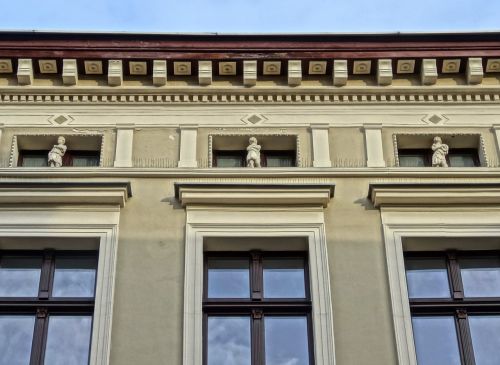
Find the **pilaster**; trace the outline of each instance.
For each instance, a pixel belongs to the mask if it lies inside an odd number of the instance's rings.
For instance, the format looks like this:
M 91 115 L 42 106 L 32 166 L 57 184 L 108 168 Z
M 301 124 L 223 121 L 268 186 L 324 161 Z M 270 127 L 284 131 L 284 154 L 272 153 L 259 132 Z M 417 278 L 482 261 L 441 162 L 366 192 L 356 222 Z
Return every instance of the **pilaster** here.
M 383 150 L 382 133 L 382 124 L 365 124 L 363 127 L 365 134 L 366 157 L 367 163 L 367 167 L 386 167 Z
M 133 167 L 133 163 L 132 159 L 133 155 L 133 139 L 135 124 L 131 123 L 127 124 L 117 124 L 116 143 L 115 159 L 114 163 L 114 167 Z
M 325 123 L 326 124 L 311 124 L 312 139 L 313 153 L 313 167 L 331 167 L 329 140 L 329 125 Z
M 178 167 L 185 168 L 196 168 L 198 164 L 197 163 L 196 155 L 197 151 L 197 137 L 198 125 L 183 125 L 180 129 L 180 155 L 178 163 Z

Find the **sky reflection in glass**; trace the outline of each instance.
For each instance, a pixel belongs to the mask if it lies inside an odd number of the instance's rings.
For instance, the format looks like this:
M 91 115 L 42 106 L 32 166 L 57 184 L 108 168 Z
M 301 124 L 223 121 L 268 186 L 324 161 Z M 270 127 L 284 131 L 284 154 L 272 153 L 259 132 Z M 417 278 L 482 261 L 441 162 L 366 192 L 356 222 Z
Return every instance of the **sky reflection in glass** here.
M 25 256 L 2 256 L 0 263 L 0 297 L 37 297 L 38 293 L 42 261 L 41 258 Z
M 460 263 L 464 293 L 465 297 L 500 297 L 500 258 L 468 258 L 466 259 L 461 259 Z
M 34 316 L 30 316 L 20 315 L 16 316 L 12 315 L 2 315 L 0 318 L 0 365 L 29 365 L 34 328 L 35 319 Z
M 410 298 L 446 298 L 450 297 L 450 290 L 445 259 L 427 259 L 423 260 L 415 259 L 407 259 L 405 263 L 408 292 Z
M 269 259 L 263 259 L 263 266 L 264 290 L 264 298 L 305 298 L 305 288 L 304 265 L 304 261 L 301 259 L 281 259 L 277 260 Z
M 265 349 L 266 365 L 309 365 L 309 359 L 308 340 L 307 331 L 307 317 L 303 316 L 292 317 L 270 316 L 265 316 Z
M 443 316 L 423 317 L 417 316 L 412 318 L 415 345 L 417 354 L 418 365 L 461 365 L 457 336 L 456 331 L 454 316 Z
M 250 294 L 249 271 L 249 260 L 227 259 L 210 259 L 208 262 L 208 298 L 249 298 Z
M 498 365 L 500 361 L 500 316 L 469 316 L 469 322 L 472 339 L 476 365 Z
M 207 365 L 251 365 L 250 317 L 222 317 L 210 316 L 208 319 L 208 332 L 207 341 L 208 345 L 207 360 Z
M 52 297 L 93 297 L 94 295 L 96 275 L 96 258 L 92 257 L 56 257 L 56 264 L 54 276 L 54 283 L 52 293 Z
M 49 323 L 44 365 L 88 365 L 92 320 L 92 316 L 49 316 Z

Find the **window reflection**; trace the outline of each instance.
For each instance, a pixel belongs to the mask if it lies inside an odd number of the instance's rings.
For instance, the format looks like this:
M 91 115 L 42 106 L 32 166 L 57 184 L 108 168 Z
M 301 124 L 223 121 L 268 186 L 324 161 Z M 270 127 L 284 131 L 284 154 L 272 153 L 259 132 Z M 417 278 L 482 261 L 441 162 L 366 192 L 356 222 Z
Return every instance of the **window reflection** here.
M 93 297 L 95 288 L 96 272 L 97 261 L 95 257 L 69 257 L 63 256 L 61 257 L 56 257 L 56 263 L 54 277 L 54 281 L 52 293 L 52 297 Z
M 37 297 L 38 293 L 42 261 L 41 257 L 19 256 L 3 256 L 0 260 L 0 297 Z
M 455 321 L 453 316 L 443 316 L 423 317 L 417 316 L 412 318 L 415 346 L 417 354 L 418 365 L 460 365 L 461 363 L 456 330 Z
M 266 316 L 264 321 L 265 329 L 265 350 L 266 365 L 281 365 L 285 364 L 302 365 L 309 365 L 309 355 L 307 329 L 307 317 L 303 316 L 291 317 Z
M 476 365 L 498 365 L 500 357 L 500 316 L 469 316 L 469 322 L 473 345 L 475 360 Z
M 49 317 L 49 322 L 44 364 L 47 365 L 88 365 L 91 332 L 92 320 L 92 316 L 55 316 L 53 315 Z
M 208 346 L 207 357 L 207 365 L 251 365 L 251 350 L 250 327 L 250 317 L 222 317 L 210 316 L 208 319 L 208 329 L 207 342 Z
M 249 298 L 250 294 L 249 261 L 242 259 L 208 259 L 208 298 Z
M 435 258 L 437 259 L 407 259 L 405 264 L 406 268 L 406 274 L 409 298 L 446 298 L 450 297 L 450 290 L 445 259 Z
M 264 290 L 264 298 L 305 298 L 305 288 L 304 265 L 304 261 L 301 259 L 263 259 L 263 266 Z
M 497 258 L 465 258 L 460 260 L 460 263 L 464 293 L 465 297 L 500 297 L 500 258 L 496 257 Z
M 35 319 L 34 316 L 18 316 L 0 315 L 0 365 L 29 365 L 30 361 L 31 348 L 33 336 Z

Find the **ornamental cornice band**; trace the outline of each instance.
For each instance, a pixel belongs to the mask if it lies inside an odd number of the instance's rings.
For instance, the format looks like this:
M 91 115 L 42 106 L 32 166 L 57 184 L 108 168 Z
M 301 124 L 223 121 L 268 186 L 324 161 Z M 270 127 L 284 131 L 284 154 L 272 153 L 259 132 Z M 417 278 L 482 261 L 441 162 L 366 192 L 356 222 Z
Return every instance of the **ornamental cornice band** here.
M 172 93 L 101 93 L 97 94 L 93 92 L 73 94 L 37 92 L 0 92 L 0 104 L 116 104 L 202 104 L 206 103 L 231 104 L 300 104 L 304 103 L 323 104 L 397 104 L 401 103 L 410 104 L 443 103 L 449 104 L 478 103 L 500 103 L 500 89 L 496 87 L 478 90 L 420 92 L 422 91 L 413 91 L 374 92 L 349 91 L 343 92 L 308 91 L 300 92 L 260 92 L 255 90 L 251 93 L 229 92 L 202 93 L 194 92 Z

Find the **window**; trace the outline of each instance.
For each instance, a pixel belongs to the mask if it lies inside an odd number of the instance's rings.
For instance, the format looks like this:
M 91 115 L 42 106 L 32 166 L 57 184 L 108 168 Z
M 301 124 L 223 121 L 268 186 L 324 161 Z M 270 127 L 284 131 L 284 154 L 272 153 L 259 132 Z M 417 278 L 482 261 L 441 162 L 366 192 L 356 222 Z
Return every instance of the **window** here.
M 432 166 L 432 150 L 428 149 L 398 149 L 399 165 L 401 167 L 428 167 Z M 477 150 L 465 148 L 458 148 L 456 149 L 450 149 L 447 158 L 448 165 L 451 167 L 473 167 L 480 166 Z
M 97 255 L 96 251 L 13 251 L 0 251 L 0 339 L 0 365 L 26 365 L 51 364 L 86 365 L 89 361 L 90 346 L 95 298 Z
M 311 304 L 306 253 L 289 253 L 253 251 L 249 253 L 209 253 L 205 254 L 204 297 L 203 303 L 204 325 L 204 365 L 276 365 L 280 364 L 309 365 L 313 364 L 311 320 Z
M 295 151 L 288 151 L 285 150 L 281 151 L 262 151 L 260 156 L 261 158 L 261 167 L 292 167 L 296 166 L 295 157 Z M 213 156 L 214 156 L 213 167 L 246 167 L 246 152 L 242 151 L 214 151 Z
M 497 364 L 500 357 L 500 251 L 450 251 L 449 252 L 417 253 L 406 253 L 405 258 L 406 274 L 416 352 L 419 365 L 490 365 Z
M 71 151 L 68 150 L 63 157 L 63 166 L 68 167 L 98 167 L 100 160 L 99 151 L 81 151 L 77 150 Z M 48 150 L 23 150 L 19 152 L 18 166 L 27 167 L 48 167 Z

